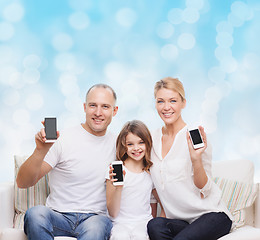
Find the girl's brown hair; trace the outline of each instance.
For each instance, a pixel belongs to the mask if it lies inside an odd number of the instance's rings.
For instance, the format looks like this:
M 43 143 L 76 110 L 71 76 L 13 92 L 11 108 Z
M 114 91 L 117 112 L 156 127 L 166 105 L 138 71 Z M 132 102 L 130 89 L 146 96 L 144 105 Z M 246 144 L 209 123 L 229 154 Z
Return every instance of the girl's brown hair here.
M 148 171 L 149 169 L 152 165 L 151 159 L 152 139 L 151 135 L 148 129 L 145 124 L 141 121 L 137 120 L 134 120 L 127 122 L 122 129 L 117 138 L 116 145 L 116 158 L 119 160 L 125 161 L 128 157 L 127 152 L 126 140 L 126 136 L 127 136 L 129 132 L 139 137 L 144 141 L 146 148 L 145 155 L 143 159 L 143 163 L 144 167 L 143 170 Z

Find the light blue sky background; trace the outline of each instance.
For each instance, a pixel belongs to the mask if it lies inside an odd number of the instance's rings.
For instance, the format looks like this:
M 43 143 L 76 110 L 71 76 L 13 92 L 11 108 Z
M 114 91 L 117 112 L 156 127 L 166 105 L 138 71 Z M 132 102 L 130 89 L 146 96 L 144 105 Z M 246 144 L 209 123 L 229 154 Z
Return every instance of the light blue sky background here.
M 220 1 L 210 0 L 162 0 L 158 1 L 144 0 L 134 1 L 127 0 L 109 1 L 87 0 L 52 0 L 38 1 L 0 0 L 0 149 L 1 155 L 0 182 L 13 180 L 13 155 L 30 155 L 34 148 L 34 135 L 41 127 L 40 121 L 46 116 L 57 116 L 60 130 L 84 121 L 83 103 L 87 89 L 94 84 L 103 82 L 112 86 L 118 94 L 119 111 L 110 127 L 111 131 L 117 133 L 126 121 L 134 119 L 143 120 L 151 130 L 163 125 L 154 108 L 153 87 L 156 81 L 167 76 L 179 77 L 186 88 L 187 106 L 183 113 L 184 118 L 188 124 L 194 125 L 203 124 L 213 147 L 213 161 L 244 158 L 252 160 L 256 167 L 256 179 L 260 182 L 260 93 L 260 1 L 256 0 L 235 1 L 231 0 Z

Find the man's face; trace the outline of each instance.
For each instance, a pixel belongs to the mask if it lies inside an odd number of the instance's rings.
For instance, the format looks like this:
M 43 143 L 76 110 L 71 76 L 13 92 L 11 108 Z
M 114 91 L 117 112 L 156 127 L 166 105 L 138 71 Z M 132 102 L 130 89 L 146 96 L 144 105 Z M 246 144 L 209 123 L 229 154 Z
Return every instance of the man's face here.
M 101 136 L 105 135 L 108 126 L 111 122 L 112 121 L 112 117 L 116 115 L 118 109 L 119 108 L 115 106 L 115 99 L 114 99 L 112 91 L 109 89 L 101 87 L 93 87 L 95 88 L 91 89 L 87 96 L 86 103 L 84 103 L 84 110 L 86 114 L 86 121 L 84 125 L 83 123 L 84 128 L 90 133 L 97 136 Z

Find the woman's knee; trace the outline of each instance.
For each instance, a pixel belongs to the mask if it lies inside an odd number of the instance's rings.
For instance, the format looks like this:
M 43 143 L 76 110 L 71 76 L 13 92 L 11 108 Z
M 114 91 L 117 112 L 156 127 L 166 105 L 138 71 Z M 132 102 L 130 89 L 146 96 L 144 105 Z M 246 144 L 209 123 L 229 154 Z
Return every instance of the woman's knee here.
M 152 219 L 148 222 L 147 227 L 147 231 L 150 238 L 152 239 L 156 236 L 157 236 L 160 231 L 165 228 L 166 224 L 165 221 L 166 219 L 161 217 L 157 217 Z
M 147 227 L 147 229 L 150 230 L 152 230 L 163 225 L 165 225 L 165 218 L 159 217 L 157 217 L 152 219 L 148 222 Z

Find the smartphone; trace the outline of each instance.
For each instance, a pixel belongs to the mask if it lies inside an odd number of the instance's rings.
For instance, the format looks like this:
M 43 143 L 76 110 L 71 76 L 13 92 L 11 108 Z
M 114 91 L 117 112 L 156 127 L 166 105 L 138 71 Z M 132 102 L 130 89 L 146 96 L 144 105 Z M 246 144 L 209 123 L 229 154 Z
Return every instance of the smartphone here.
M 124 183 L 123 168 L 123 162 L 121 161 L 114 161 L 113 163 L 112 161 L 112 166 L 114 170 L 113 169 L 113 173 L 116 173 L 116 175 L 112 177 L 115 179 L 117 179 L 117 181 L 113 182 L 113 185 L 117 186 L 118 185 L 123 185 Z
M 44 122 L 46 137 L 47 140 L 44 142 L 48 143 L 52 143 L 56 141 L 57 139 L 57 122 L 55 117 L 46 117 L 44 121 Z
M 204 143 L 199 130 L 200 129 L 197 128 L 193 129 L 189 129 L 189 133 L 194 150 L 195 149 L 201 148 L 204 147 Z

